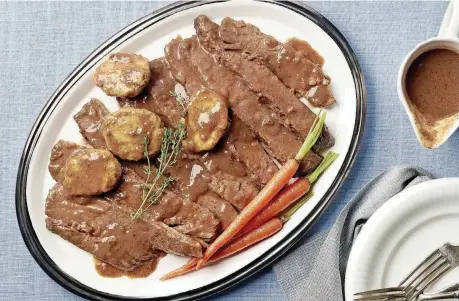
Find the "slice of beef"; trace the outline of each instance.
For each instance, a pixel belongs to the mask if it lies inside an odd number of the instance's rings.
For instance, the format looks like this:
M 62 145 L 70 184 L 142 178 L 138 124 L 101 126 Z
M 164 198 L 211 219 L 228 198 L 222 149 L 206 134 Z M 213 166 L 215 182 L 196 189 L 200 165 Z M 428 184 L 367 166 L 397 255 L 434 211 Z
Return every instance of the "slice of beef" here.
M 235 157 L 246 165 L 253 173 L 257 175 L 262 184 L 266 184 L 272 177 L 278 169 L 272 160 L 265 151 L 257 139 L 255 133 L 242 122 L 238 117 L 234 116 L 232 120 L 230 131 L 226 141 L 228 149 L 232 152 Z
M 195 27 L 200 44 L 203 47 L 221 62 L 228 68 L 240 76 L 248 87 L 257 94 L 265 98 L 267 104 L 273 110 L 279 113 L 281 122 L 286 126 L 292 129 L 305 139 L 309 132 L 314 122 L 316 115 L 304 104 L 300 101 L 291 90 L 284 85 L 270 69 L 254 60 L 248 60 L 241 52 L 232 50 L 225 49 L 225 44 L 219 35 L 219 25 L 213 22 L 206 16 L 201 16 L 195 19 Z M 318 145 L 323 146 L 330 147 L 334 144 L 334 139 L 326 129 L 323 134 L 319 139 Z M 315 87 L 311 89 L 319 89 L 319 87 Z
M 168 225 L 174 227 L 182 233 L 204 240 L 209 240 L 216 236 L 219 225 L 219 221 L 210 210 L 188 200 L 181 195 L 170 190 L 166 190 L 156 203 L 150 206 L 147 211 L 142 214 L 143 218 L 156 221 L 161 221 Z M 125 167 L 119 189 L 112 192 L 106 195 L 107 199 L 116 204 L 122 204 L 127 206 L 134 210 L 136 210 L 142 206 L 143 185 L 144 181 L 132 170 Z
M 319 95 L 310 89 L 317 86 L 323 86 L 321 90 L 325 89 L 329 90 L 330 80 L 324 75 L 320 66 L 313 63 L 299 51 L 296 51 L 291 44 L 282 44 L 273 37 L 262 32 L 256 27 L 243 21 L 237 21 L 227 17 L 222 21 L 219 33 L 225 44 L 225 48 L 244 53 L 249 59 L 258 61 L 264 64 L 288 87 L 320 106 L 329 105 L 335 101 L 331 93 L 326 94 L 332 98 L 319 99 Z M 206 16 L 200 16 L 197 18 L 203 18 Z
M 103 117 L 109 113 L 109 112 L 100 100 L 93 98 L 88 103 L 84 105 L 82 109 L 74 116 L 74 120 L 75 120 L 80 130 L 80 132 L 83 136 L 89 143 L 89 144 L 95 148 L 106 148 L 105 138 L 102 136 L 101 129 Z
M 235 217 L 238 213 L 231 203 L 225 200 L 211 190 L 222 186 L 221 184 L 216 187 L 209 187 L 209 183 L 212 178 L 206 167 L 198 160 L 182 156 L 180 159 L 180 164 L 169 167 L 169 173 L 175 180 L 174 185 L 179 186 L 179 190 L 182 192 L 182 196 L 195 202 L 201 206 L 208 209 L 219 219 L 221 228 L 218 230 L 224 230 Z
M 258 177 L 253 178 L 247 172 L 246 166 L 231 158 L 231 153 L 226 143 L 217 146 L 214 150 L 206 153 L 198 158 L 202 162 L 207 171 L 212 175 L 208 184 L 210 188 L 224 199 L 228 201 L 239 210 L 242 210 L 258 193 L 258 189 L 254 181 L 258 181 Z
M 203 156 L 198 154 L 185 154 L 178 160 L 177 164 L 168 169 L 168 173 L 175 179 L 181 191 L 191 199 L 196 201 L 200 195 L 204 194 L 209 191 L 213 191 L 222 198 L 230 203 L 239 210 L 242 210 L 253 198 L 258 193 L 258 189 L 250 177 L 245 173 L 241 174 L 236 171 L 243 168 L 240 163 L 229 159 L 229 154 L 225 157 L 221 156 L 221 151 L 209 152 Z M 229 164 L 228 166 L 236 167 L 230 171 L 216 168 L 219 164 L 223 166 L 222 161 Z
M 233 220 L 237 217 L 238 213 L 230 203 L 220 198 L 215 193 L 209 192 L 202 195 L 198 198 L 197 203 L 202 206 L 209 209 L 211 211 L 220 219 L 222 230 L 224 230 L 231 224 Z
M 130 271 L 152 259 L 156 254 L 156 249 L 162 250 L 168 253 L 190 256 L 201 257 L 203 252 L 200 244 L 189 237 L 171 228 L 160 222 L 150 222 L 140 219 L 132 220 L 130 215 L 132 212 L 116 205 L 100 197 L 95 196 L 87 197 L 74 197 L 67 194 L 61 184 L 56 184 L 50 191 L 46 201 L 45 212 L 47 216 L 46 225 L 48 229 L 82 249 L 92 254 L 99 259 L 125 271 Z
M 203 84 L 208 88 L 218 93 L 227 99 L 233 112 L 244 124 L 248 125 L 267 146 L 278 161 L 284 162 L 290 158 L 293 158 L 302 144 L 296 135 L 280 123 L 278 115 L 273 112 L 264 104 L 260 102 L 258 97 L 231 71 L 219 64 L 217 59 L 201 48 L 195 35 L 193 38 L 184 40 L 177 38 L 171 41 L 166 47 L 165 51 L 167 60 L 172 70 L 174 77 L 184 85 L 187 90 L 193 90 L 193 86 L 199 86 L 194 82 L 201 79 Z M 307 172 L 313 171 L 321 161 L 322 157 L 312 152 L 310 152 L 302 165 L 302 171 Z
M 144 182 L 147 181 L 147 176 L 146 169 L 148 168 L 148 164 L 147 162 L 142 160 L 143 161 L 121 161 L 122 166 L 134 171 Z M 150 183 L 152 182 L 154 178 L 150 176 L 148 179 L 149 184 Z M 149 167 L 155 169 L 155 167 L 153 166 Z M 162 182 L 163 181 L 158 182 L 161 184 Z
M 50 162 L 48 168 L 51 175 L 56 182 L 60 182 L 63 180 L 61 172 L 71 154 L 77 149 L 81 147 L 81 146 L 75 143 L 63 140 L 59 140 L 54 146 L 51 152 Z
M 231 153 L 226 150 L 226 146 L 222 147 L 218 146 L 214 150 L 207 152 L 204 156 L 184 153 L 180 156 L 176 164 L 168 169 L 168 173 L 177 180 L 177 184 L 181 191 L 195 201 L 197 197 L 206 192 L 209 188 L 238 208 L 241 209 L 255 196 L 258 190 L 247 171 L 246 167 L 238 161 L 231 158 Z M 176 93 L 178 83 L 171 76 L 169 69 L 166 68 L 166 62 L 162 59 L 155 59 L 150 65 L 152 72 L 155 76 L 149 86 L 149 89 L 145 98 L 127 99 L 118 99 L 120 106 L 132 106 L 139 107 L 153 111 L 160 116 L 164 123 L 172 127 L 176 127 L 178 119 L 175 115 L 183 109 L 177 101 L 176 96 L 170 96 Z M 202 84 L 193 82 L 193 90 L 186 89 L 189 95 L 203 89 Z
M 143 189 L 144 181 L 132 170 L 128 168 L 123 168 L 123 172 L 119 188 L 106 194 L 105 198 L 109 201 L 120 206 L 125 206 L 135 211 L 142 205 Z M 182 198 L 175 198 L 175 195 L 164 194 L 164 197 L 160 198 L 157 203 L 149 207 L 145 214 L 150 219 L 156 221 L 162 221 L 176 214 L 182 205 Z

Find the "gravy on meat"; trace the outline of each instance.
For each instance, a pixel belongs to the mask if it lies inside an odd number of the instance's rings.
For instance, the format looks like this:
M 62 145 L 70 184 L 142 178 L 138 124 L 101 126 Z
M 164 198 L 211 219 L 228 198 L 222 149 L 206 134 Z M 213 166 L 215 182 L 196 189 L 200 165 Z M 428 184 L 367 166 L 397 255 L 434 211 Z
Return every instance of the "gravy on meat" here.
M 83 137 L 95 148 L 106 148 L 105 140 L 101 133 L 102 123 L 103 119 L 109 112 L 99 99 L 93 98 L 88 103 L 84 105 L 82 109 L 73 117 L 78 126 Z
M 227 17 L 222 20 L 219 32 L 219 35 L 225 43 L 227 49 L 240 51 L 247 54 L 251 59 L 258 60 L 269 68 L 285 85 L 293 90 L 300 95 L 308 97 L 309 91 L 312 87 L 323 85 L 327 90 L 330 83 L 329 78 L 325 76 L 321 68 L 317 65 L 309 60 L 302 52 L 297 50 L 289 44 L 279 42 L 275 38 L 260 31 L 260 29 L 250 24 L 243 21 L 238 21 Z M 329 99 L 318 101 L 316 105 L 328 107 L 335 102 L 334 97 L 331 104 Z M 200 16 L 195 20 L 195 26 L 199 35 L 199 29 L 196 24 L 203 19 L 209 18 L 205 16 Z
M 302 55 L 315 64 L 316 64 L 322 67 L 325 62 L 324 58 L 306 41 L 294 37 L 289 39 L 285 42 L 285 45 L 287 45 L 291 47 L 297 51 L 301 52 Z
M 156 269 L 160 259 L 164 257 L 167 253 L 157 250 L 155 256 L 144 264 L 137 267 L 131 271 L 124 271 L 102 261 L 101 261 L 95 257 L 93 257 L 95 269 L 99 275 L 104 277 L 111 278 L 118 278 L 124 276 L 131 278 L 145 278 L 151 275 Z

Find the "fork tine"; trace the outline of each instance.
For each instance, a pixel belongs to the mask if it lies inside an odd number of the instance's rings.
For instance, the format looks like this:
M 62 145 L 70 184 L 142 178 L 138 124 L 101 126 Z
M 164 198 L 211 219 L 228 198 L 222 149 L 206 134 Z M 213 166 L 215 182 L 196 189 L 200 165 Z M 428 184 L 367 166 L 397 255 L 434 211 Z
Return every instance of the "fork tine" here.
M 389 296 L 391 297 L 383 296 L 373 296 L 371 297 L 355 298 L 352 300 L 357 301 L 396 301 L 406 301 L 406 300 L 405 296 Z
M 387 288 L 377 289 L 366 291 L 355 293 L 354 296 L 362 296 L 372 294 L 376 294 L 395 291 L 403 291 L 404 289 L 404 287 L 389 287 Z
M 445 274 L 449 269 L 450 265 L 447 262 L 447 264 L 442 266 L 444 267 L 438 270 L 437 268 L 437 272 L 429 281 L 419 288 L 419 290 L 414 293 L 408 300 L 409 301 L 415 300 L 428 286 Z
M 356 301 L 385 300 L 389 298 L 392 300 L 395 298 L 397 299 L 402 298 L 402 300 L 405 296 L 404 288 L 397 287 L 393 287 L 391 288 L 377 289 L 375 290 L 357 293 L 358 294 L 354 294 L 354 300 Z
M 436 257 L 441 256 L 441 254 L 438 250 L 438 249 L 434 251 L 427 257 L 417 266 L 400 282 L 399 286 L 408 286 L 404 283 L 407 281 L 423 266 L 432 259 Z
M 405 298 L 405 295 L 403 294 L 395 294 L 391 295 L 386 293 L 382 294 L 374 295 L 368 295 L 364 296 L 354 297 L 353 301 L 367 301 L 384 300 L 398 298 Z
M 377 295 L 373 296 L 370 296 L 355 298 L 352 300 L 357 301 L 383 301 L 389 300 L 393 301 L 395 300 L 406 301 L 406 299 L 404 295 L 391 296 L 381 295 Z
M 410 289 L 406 292 L 406 296 L 408 296 L 417 290 L 420 285 L 426 280 L 427 280 L 447 263 L 447 259 L 443 257 L 439 257 L 415 277 L 409 284 Z
M 386 296 L 378 296 L 374 297 L 366 297 L 359 299 L 352 299 L 355 301 L 407 301 L 407 299 L 403 296 L 388 297 Z

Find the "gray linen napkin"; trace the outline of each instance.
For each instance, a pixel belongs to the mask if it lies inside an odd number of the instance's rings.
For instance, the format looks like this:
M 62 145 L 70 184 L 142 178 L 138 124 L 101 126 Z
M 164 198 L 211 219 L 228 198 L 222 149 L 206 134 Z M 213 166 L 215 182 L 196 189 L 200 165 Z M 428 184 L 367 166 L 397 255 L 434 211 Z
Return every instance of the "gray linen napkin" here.
M 374 179 L 359 192 L 342 211 L 331 229 L 318 234 L 305 240 L 303 244 L 288 253 L 284 258 L 273 265 L 274 270 L 278 280 L 287 295 L 288 300 L 334 301 L 343 300 L 344 280 L 345 271 L 351 247 L 361 228 L 374 212 L 386 201 L 406 188 L 413 185 L 432 179 L 432 175 L 418 167 L 405 167 L 395 167 L 383 173 Z

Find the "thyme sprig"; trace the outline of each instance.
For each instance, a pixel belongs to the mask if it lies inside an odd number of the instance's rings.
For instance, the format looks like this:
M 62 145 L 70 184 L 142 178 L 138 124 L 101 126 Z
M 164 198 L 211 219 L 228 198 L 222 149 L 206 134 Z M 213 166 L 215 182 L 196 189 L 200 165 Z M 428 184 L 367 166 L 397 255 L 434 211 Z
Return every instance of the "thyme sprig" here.
M 168 128 L 164 128 L 163 133 L 163 140 L 161 146 L 161 152 L 158 160 L 158 166 L 154 173 L 154 177 L 150 184 L 150 180 L 153 174 L 151 161 L 148 155 L 148 150 L 149 140 L 146 134 L 143 138 L 144 154 L 147 160 L 147 165 L 144 170 L 144 171 L 147 176 L 145 183 L 142 184 L 142 204 L 132 216 L 132 220 L 139 217 L 152 205 L 156 204 L 158 200 L 167 188 L 174 180 L 172 177 L 166 175 L 165 172 L 169 167 L 175 164 L 182 149 L 182 141 L 185 136 L 185 126 L 183 122 L 179 122 L 177 129 Z

